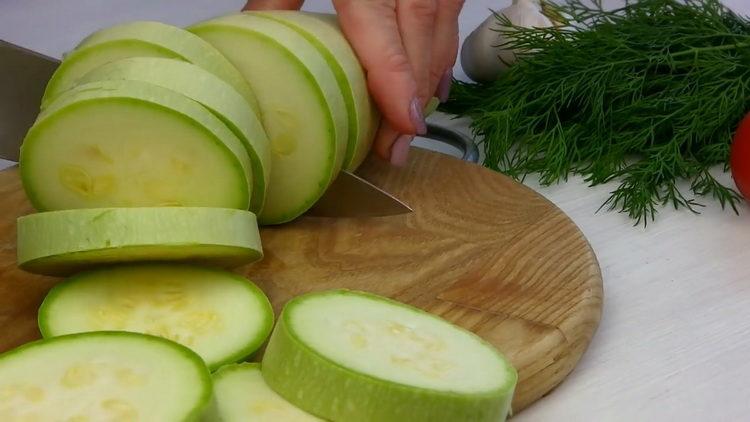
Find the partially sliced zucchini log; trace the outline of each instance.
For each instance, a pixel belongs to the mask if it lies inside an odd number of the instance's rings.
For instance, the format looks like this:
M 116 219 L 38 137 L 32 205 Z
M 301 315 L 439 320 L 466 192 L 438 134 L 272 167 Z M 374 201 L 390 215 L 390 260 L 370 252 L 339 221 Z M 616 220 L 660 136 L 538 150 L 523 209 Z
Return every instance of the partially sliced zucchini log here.
M 262 258 L 262 249 L 255 215 L 248 211 L 219 208 L 173 207 L 139 207 L 133 208 L 78 209 L 30 214 L 19 218 L 17 224 L 17 255 L 19 267 L 30 272 L 52 275 L 66 275 L 87 268 L 117 263 L 144 261 L 184 261 L 230 267 L 246 264 Z
M 334 290 L 297 296 L 286 304 L 265 350 L 262 366 L 264 378 L 271 388 L 291 403 L 310 413 L 328 420 L 341 421 L 479 422 L 503 421 L 508 413 L 517 378 L 515 369 L 497 350 L 477 336 L 429 313 L 375 295 L 345 290 Z
M 248 422 L 322 422 L 323 420 L 311 415 L 292 405 L 268 387 L 261 374 L 260 366 L 256 363 L 243 363 L 224 366 L 214 374 L 214 398 L 204 418 L 205 422 Z
M 210 373 L 200 358 L 190 350 L 178 344 L 158 337 L 126 332 L 96 332 L 57 337 L 29 343 L 0 355 L 0 420 L 8 422 L 15 421 L 130 421 L 143 420 L 171 422 L 195 420 L 200 417 L 209 401 L 212 393 Z
M 245 77 L 258 99 L 265 128 L 270 141 L 272 156 L 271 178 L 266 203 L 259 217 L 260 224 L 279 224 L 292 220 L 307 211 L 322 195 L 341 169 L 347 146 L 347 112 L 344 100 L 335 77 L 325 59 L 312 44 L 296 31 L 280 23 L 254 15 L 237 13 L 197 24 L 189 29 L 212 44 L 228 58 Z
M 39 310 L 39 328 L 45 338 L 81 332 L 98 331 L 128 331 L 155 335 L 180 343 L 196 352 L 213 371 L 222 365 L 235 362 L 248 357 L 258 349 L 270 333 L 273 323 L 273 311 L 267 297 L 255 284 L 231 272 L 200 266 L 170 264 L 137 264 L 84 272 L 56 285 L 48 294 Z
M 163 23 L 151 21 L 135 21 L 112 26 L 93 33 L 80 42 L 74 50 L 65 55 L 61 64 L 49 81 L 42 102 L 44 108 L 60 94 L 78 84 L 80 78 L 94 68 L 109 62 L 128 57 L 162 57 L 183 60 L 199 66 L 214 74 L 228 83 L 240 94 L 257 113 L 258 109 L 257 101 L 249 86 L 237 69 L 233 67 L 229 61 L 212 46 L 193 34 L 183 29 Z
M 250 210 L 257 214 L 262 208 L 265 198 L 268 181 L 270 177 L 271 159 L 267 136 L 259 120 L 245 101 L 231 86 L 213 74 L 193 64 L 173 59 L 146 57 L 135 57 L 115 61 L 96 68 L 82 77 L 80 83 L 108 80 L 133 80 L 146 82 L 172 90 L 200 103 L 216 115 L 243 143 L 250 158 L 253 184 Z
M 23 185 L 33 205 L 40 211 L 79 208 L 158 206 L 200 206 L 245 209 L 249 207 L 252 182 L 250 159 L 241 141 L 213 114 L 199 104 L 171 90 L 141 81 L 112 80 L 87 83 L 68 91 L 42 112 L 26 137 L 21 148 L 20 163 Z
M 348 145 L 343 167 L 347 170 L 356 170 L 369 153 L 378 125 L 380 116 L 368 90 L 364 71 L 355 53 L 341 31 L 336 16 L 331 14 L 291 11 L 276 10 L 272 11 L 252 12 L 259 16 L 273 19 L 294 29 L 306 38 L 323 56 L 331 67 L 344 98 L 348 114 Z

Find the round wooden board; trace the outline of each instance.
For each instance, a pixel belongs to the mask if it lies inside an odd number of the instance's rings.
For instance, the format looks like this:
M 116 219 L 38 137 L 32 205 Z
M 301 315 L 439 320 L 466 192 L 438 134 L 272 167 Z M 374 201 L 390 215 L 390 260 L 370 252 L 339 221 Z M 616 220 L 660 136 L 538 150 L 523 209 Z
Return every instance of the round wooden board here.
M 265 258 L 261 263 L 238 269 L 265 290 L 278 312 L 288 299 L 303 292 L 332 288 L 350 288 L 382 294 L 437 314 L 475 332 L 498 347 L 513 362 L 520 376 L 513 404 L 516 413 L 554 389 L 574 367 L 586 349 L 598 325 L 602 307 L 602 281 L 596 258 L 582 233 L 565 214 L 539 194 L 495 172 L 440 154 L 414 148 L 408 166 L 400 170 L 372 158 L 357 172 L 409 204 L 415 211 L 407 215 L 360 219 L 302 218 L 292 224 L 262 229 Z M 47 291 L 58 280 L 29 274 L 15 268 L 15 218 L 32 211 L 22 192 L 16 170 L 0 172 L 0 274 L 0 352 L 37 337 L 36 310 Z
M 304 218 L 291 225 L 262 230 L 265 259 L 243 271 L 267 292 L 277 310 L 292 296 L 312 290 L 345 287 L 378 293 L 425 309 L 475 332 L 497 346 L 515 365 L 520 377 L 513 404 L 514 412 L 523 409 L 557 386 L 573 368 L 587 347 L 599 322 L 602 306 L 602 283 L 599 266 L 587 241 L 574 223 L 553 204 L 532 190 L 496 172 L 441 154 L 413 148 L 408 166 L 400 170 L 374 159 L 367 161 L 358 173 L 410 205 L 415 212 L 408 215 L 361 219 Z

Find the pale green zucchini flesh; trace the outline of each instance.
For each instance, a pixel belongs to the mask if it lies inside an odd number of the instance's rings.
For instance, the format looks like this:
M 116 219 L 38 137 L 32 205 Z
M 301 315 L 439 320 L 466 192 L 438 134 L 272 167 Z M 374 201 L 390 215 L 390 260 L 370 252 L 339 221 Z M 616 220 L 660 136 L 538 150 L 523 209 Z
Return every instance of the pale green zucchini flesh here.
M 299 32 L 317 49 L 331 67 L 344 98 L 348 114 L 348 146 L 343 168 L 352 171 L 357 169 L 369 152 L 378 127 L 380 116 L 368 91 L 364 71 L 350 45 L 342 33 L 335 15 L 328 14 L 294 11 L 274 10 L 251 13 L 281 22 Z
M 141 81 L 112 80 L 88 83 L 67 91 L 43 111 L 27 134 L 21 147 L 20 164 L 23 185 L 33 205 L 40 211 L 79 208 L 156 206 L 201 206 L 245 209 L 249 207 L 252 182 L 250 159 L 241 141 L 214 115 L 201 105 L 174 91 Z
M 80 80 L 81 84 L 105 80 L 136 80 L 160 86 L 177 92 L 201 104 L 215 114 L 243 143 L 250 158 L 253 184 L 250 210 L 257 213 L 261 210 L 265 199 L 268 180 L 270 176 L 271 158 L 267 137 L 259 120 L 243 98 L 227 83 L 213 74 L 195 65 L 174 59 L 146 57 L 134 57 L 115 61 L 101 66 L 84 75 Z
M 262 248 L 255 215 L 248 211 L 220 208 L 180 207 L 135 207 L 129 208 L 79 209 L 37 213 L 19 217 L 17 224 L 17 257 L 19 266 L 29 272 L 52 275 L 67 275 L 84 269 L 111 264 L 144 261 L 176 261 L 208 264 L 225 267 L 235 267 L 262 259 Z
M 263 124 L 269 137 L 272 154 L 271 175 L 266 203 L 259 217 L 260 224 L 278 224 L 290 221 L 307 211 L 322 195 L 341 169 L 347 146 L 347 113 L 345 103 L 333 73 L 325 60 L 310 42 L 290 28 L 277 22 L 247 14 L 235 14 L 196 24 L 189 29 L 213 45 L 227 57 L 244 76 L 257 96 L 263 117 Z
M 41 103 L 44 108 L 60 94 L 78 84 L 81 77 L 98 66 L 120 59 L 130 57 L 163 57 L 183 60 L 197 65 L 214 74 L 228 83 L 244 98 L 257 114 L 258 110 L 257 101 L 249 86 L 237 69 L 223 56 L 209 44 L 193 34 L 183 29 L 163 23 L 151 21 L 135 21 L 112 26 L 93 33 L 80 42 L 76 48 L 64 56 L 62 62 L 49 81 Z
M 57 337 L 29 343 L 0 355 L 0 420 L 7 422 L 24 421 L 128 421 L 143 420 L 173 422 L 195 420 L 204 412 L 212 393 L 210 373 L 197 354 L 180 345 L 157 337 L 125 332 L 96 332 Z
M 262 369 L 265 380 L 271 388 L 291 403 L 316 416 L 335 421 L 361 421 L 464 422 L 503 421 L 508 413 L 517 378 L 516 370 L 497 350 L 477 336 L 427 312 L 374 295 L 346 290 L 332 290 L 298 296 L 287 303 L 272 334 L 264 354 Z
M 212 371 L 222 365 L 235 362 L 248 357 L 260 347 L 270 333 L 273 323 L 273 311 L 267 297 L 254 283 L 229 271 L 200 266 L 171 264 L 135 264 L 89 271 L 78 274 L 56 285 L 49 293 L 40 307 L 38 318 L 40 331 L 45 338 L 88 331 L 130 331 L 160 336 L 184 345 L 198 354 Z
M 323 420 L 311 415 L 292 405 L 268 387 L 261 374 L 260 366 L 256 363 L 241 363 L 224 366 L 213 375 L 214 385 L 214 398 L 204 417 L 204 422 L 244 422 L 248 421 L 257 422 L 322 422 Z

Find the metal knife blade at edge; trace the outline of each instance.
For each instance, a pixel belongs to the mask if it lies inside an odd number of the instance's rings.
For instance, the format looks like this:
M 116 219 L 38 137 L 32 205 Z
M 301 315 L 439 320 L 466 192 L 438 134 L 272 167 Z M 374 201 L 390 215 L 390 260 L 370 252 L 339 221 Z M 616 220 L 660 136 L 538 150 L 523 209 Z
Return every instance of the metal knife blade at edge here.
M 18 161 L 20 147 L 25 134 L 34 122 L 39 112 L 39 105 L 47 83 L 60 63 L 59 60 L 7 42 L 0 39 L 0 158 L 12 161 Z M 319 217 L 370 217 L 396 215 L 412 212 L 411 208 L 387 192 L 355 174 L 342 170 L 323 195 L 305 215 Z

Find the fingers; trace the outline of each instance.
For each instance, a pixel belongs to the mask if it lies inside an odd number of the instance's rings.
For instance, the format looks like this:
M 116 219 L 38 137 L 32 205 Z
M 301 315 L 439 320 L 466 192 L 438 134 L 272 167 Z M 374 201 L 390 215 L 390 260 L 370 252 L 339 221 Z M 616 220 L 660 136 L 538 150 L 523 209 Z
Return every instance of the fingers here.
M 304 2 L 304 0 L 249 0 L 243 8 L 242 10 L 299 10 Z
M 413 73 L 417 84 L 417 93 L 421 101 L 420 111 L 432 94 L 430 90 L 430 79 L 431 59 L 433 47 L 433 31 L 437 9 L 437 0 L 397 0 L 397 16 L 400 33 L 405 50 L 411 64 Z M 424 133 L 423 129 L 417 133 Z
M 368 88 L 389 126 L 398 133 L 414 134 L 421 129 L 419 115 L 414 113 L 421 109 L 417 95 L 417 84 L 413 75 L 409 58 L 403 46 L 397 20 L 395 0 L 332 0 L 337 11 L 342 30 L 356 53 L 367 74 Z
M 448 99 L 453 74 L 452 69 L 455 63 L 458 50 L 459 38 L 458 18 L 464 2 L 463 0 L 437 0 L 437 12 L 435 18 L 435 26 L 432 47 L 432 57 L 429 80 L 430 92 L 435 94 L 442 103 Z

